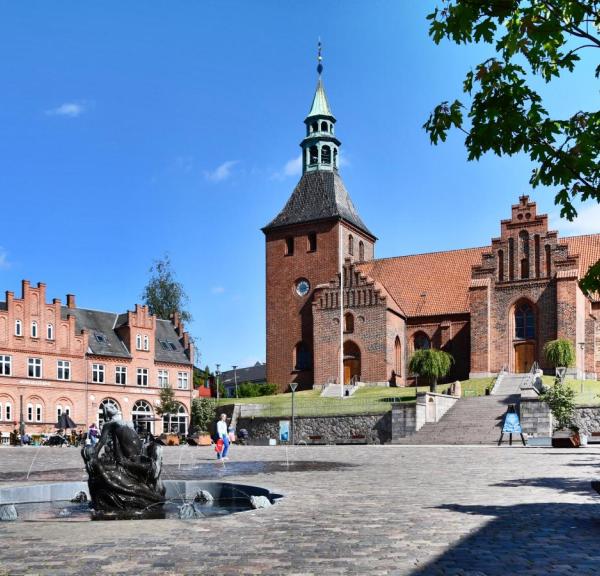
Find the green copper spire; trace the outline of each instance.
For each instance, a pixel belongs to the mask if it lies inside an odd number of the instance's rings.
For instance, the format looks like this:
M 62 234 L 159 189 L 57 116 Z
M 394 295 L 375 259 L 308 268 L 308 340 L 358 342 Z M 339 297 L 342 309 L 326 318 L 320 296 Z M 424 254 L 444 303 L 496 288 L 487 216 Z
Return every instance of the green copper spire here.
M 306 125 L 306 136 L 301 144 L 303 151 L 303 173 L 319 170 L 337 171 L 338 163 L 338 151 L 340 143 L 334 134 L 334 125 L 336 120 L 332 113 L 325 93 L 321 76 L 323 69 L 321 50 L 321 44 L 319 40 L 317 63 L 318 81 L 310 112 L 304 121 Z

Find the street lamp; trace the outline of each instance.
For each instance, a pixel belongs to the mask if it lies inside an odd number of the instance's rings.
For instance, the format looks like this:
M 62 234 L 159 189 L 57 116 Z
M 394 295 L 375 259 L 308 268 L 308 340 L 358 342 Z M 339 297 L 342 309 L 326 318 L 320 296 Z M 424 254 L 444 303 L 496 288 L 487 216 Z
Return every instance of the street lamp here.
M 294 404 L 295 396 L 295 391 L 298 385 L 297 382 L 293 382 L 289 385 L 292 391 L 292 409 L 291 416 L 292 414 L 291 427 L 291 445 L 295 445 L 295 403 Z
M 585 346 L 585 342 L 579 342 L 578 344 L 580 348 L 581 352 L 581 364 L 583 368 L 582 371 L 582 377 L 580 389 L 581 393 L 583 393 L 584 382 L 585 378 L 585 359 L 584 354 Z
M 216 373 L 215 371 L 216 379 L 216 393 L 217 403 L 219 400 L 219 385 L 220 373 L 219 368 L 220 370 L 220 364 L 217 363 L 216 366 Z
M 236 398 L 238 398 L 238 394 L 237 377 L 237 367 L 236 365 L 232 365 L 232 367 L 234 371 L 234 375 L 235 391 Z

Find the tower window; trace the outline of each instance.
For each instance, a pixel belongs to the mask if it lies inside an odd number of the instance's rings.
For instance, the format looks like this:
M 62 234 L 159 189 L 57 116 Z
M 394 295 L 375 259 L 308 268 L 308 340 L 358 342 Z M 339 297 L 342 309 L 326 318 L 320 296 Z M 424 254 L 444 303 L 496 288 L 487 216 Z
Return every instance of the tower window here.
M 311 146 L 309 150 L 310 158 L 310 164 L 314 164 L 318 163 L 318 150 L 317 146 Z
M 313 132 L 317 132 L 318 130 L 318 124 L 317 122 L 313 122 L 311 125 L 311 131 Z
M 499 249 L 498 254 L 498 279 L 501 283 L 502 282 L 504 281 L 504 251 Z
M 336 169 L 337 168 L 337 164 L 338 152 L 336 148 L 334 148 L 333 161 L 333 165 Z
M 352 235 L 349 235 L 348 240 L 348 253 L 351 255 L 355 254 L 354 253 L 354 239 Z
M 321 160 L 323 164 L 331 165 L 331 148 L 327 145 L 322 147 L 321 152 Z
M 354 331 L 354 316 L 350 313 L 349 312 L 345 314 L 344 319 L 344 332 L 347 333 L 353 333 Z
M 365 257 L 364 246 L 364 242 L 361 240 L 359 243 L 359 259 L 360 261 L 364 261 Z
M 316 233 L 312 233 L 308 235 L 308 252 L 312 252 L 316 251 L 317 247 L 317 237 Z
M 321 131 L 324 132 L 328 132 L 328 127 L 327 122 L 324 122 L 324 120 L 321 124 Z
M 292 237 L 287 237 L 285 240 L 285 255 L 288 256 L 292 256 L 294 253 L 294 238 Z

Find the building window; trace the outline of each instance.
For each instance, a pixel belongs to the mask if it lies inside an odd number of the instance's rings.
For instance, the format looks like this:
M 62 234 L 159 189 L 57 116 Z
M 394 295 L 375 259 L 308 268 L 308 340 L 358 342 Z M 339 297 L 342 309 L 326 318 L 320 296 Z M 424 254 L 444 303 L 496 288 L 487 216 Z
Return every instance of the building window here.
M 65 406 L 64 410 L 67 415 L 70 416 L 71 414 L 71 410 L 69 406 Z
M 501 282 L 505 281 L 504 280 L 504 252 L 503 250 L 499 250 L 497 255 L 498 259 L 498 280 Z
M 324 132 L 328 132 L 328 127 L 327 122 L 323 121 L 321 124 L 321 131 Z
M 139 334 L 137 334 L 136 337 L 136 349 L 138 350 L 142 350 L 142 336 Z
M 349 235 L 348 240 L 348 253 L 351 255 L 355 254 L 354 253 L 354 239 L 352 235 Z
M 521 279 L 529 279 L 529 264 L 530 260 L 529 255 L 529 235 L 526 230 L 522 230 L 519 234 L 519 238 L 521 257 L 521 266 L 520 275 Z
M 47 325 L 47 339 L 50 340 L 54 340 L 54 331 L 53 324 L 49 323 Z
M 545 245 L 545 249 L 546 269 L 546 275 L 548 278 L 551 277 L 551 249 L 550 245 Z
M 396 336 L 394 346 L 394 371 L 396 376 L 401 376 L 402 362 L 402 353 L 400 337 Z
M 310 351 L 304 342 L 300 342 L 295 346 L 294 351 L 294 369 L 298 371 L 309 370 L 311 367 L 312 362 L 311 355 Z
M 176 412 L 169 414 L 163 414 L 163 432 L 186 435 L 187 431 L 187 413 L 185 407 L 179 403 Z
M 288 256 L 292 256 L 294 253 L 294 238 L 292 237 L 287 237 L 285 240 L 285 255 Z
M 110 345 L 109 341 L 104 333 L 97 332 L 93 335 L 98 343 L 106 344 Z
M 308 250 L 309 252 L 313 252 L 317 250 L 317 237 L 316 233 L 312 233 L 308 235 Z
M 347 333 L 353 333 L 354 331 L 354 316 L 349 312 L 344 315 L 344 332 Z
M 336 169 L 337 167 L 337 163 L 338 153 L 337 148 L 334 148 L 333 164 Z
M 127 368 L 124 366 L 116 366 L 115 371 L 115 380 L 116 384 L 123 385 L 124 387 L 127 383 Z
M 359 241 L 359 261 L 364 261 L 365 257 L 364 244 L 363 240 Z
M 32 422 L 33 420 L 33 405 L 31 404 L 27 404 L 27 421 Z
M 102 364 L 92 364 L 92 381 L 95 383 L 104 383 L 105 379 L 105 366 Z
M 15 336 L 22 336 L 22 321 L 20 320 L 16 320 L 15 323 Z
M 414 350 L 426 350 L 431 348 L 431 342 L 429 337 L 425 334 L 423 332 L 415 334 L 413 341 L 414 346 Z
M 57 363 L 57 380 L 70 380 L 71 378 L 70 369 L 71 371 L 71 365 L 70 361 L 58 360 Z
M 117 401 L 111 398 L 104 398 L 99 405 L 98 414 L 98 426 L 101 428 L 105 421 L 104 407 L 111 407 L 118 412 L 121 412 L 120 406 Z
M 188 388 L 189 380 L 189 376 L 188 372 L 178 372 L 177 383 L 177 388 L 183 390 L 187 390 Z
M 36 408 L 35 406 L 36 412 L 36 422 L 41 422 L 42 420 L 42 407 L 40 404 L 36 404 Z
M 135 429 L 138 433 L 143 434 L 148 432 L 153 433 L 153 414 L 151 405 L 147 402 L 143 400 L 139 400 L 133 405 L 132 412 L 132 419 Z
M 32 321 L 31 324 L 31 337 L 34 338 L 38 338 L 38 326 L 37 321 Z
M 514 280 L 514 242 L 513 238 L 509 238 L 508 243 L 508 260 L 509 258 L 508 267 L 509 265 L 508 276 L 510 281 Z
M 12 371 L 12 357 L 9 355 L 0 355 L 0 375 L 10 376 Z
M 331 148 L 326 145 L 322 147 L 321 152 L 321 160 L 323 164 L 330 165 L 331 163 Z
M 143 340 L 143 348 L 145 351 L 149 351 L 150 347 L 149 346 L 149 337 L 146 335 L 144 335 Z
M 515 339 L 531 339 L 535 338 L 535 318 L 533 308 L 527 303 L 523 303 L 516 308 L 515 313 Z
M 160 388 L 164 388 L 168 387 L 169 383 L 169 375 L 168 370 L 159 370 L 158 373 L 158 384 Z
M 538 278 L 540 277 L 540 237 L 537 233 L 534 237 L 534 259 L 535 277 Z
M 317 146 L 311 146 L 309 149 L 309 156 L 310 160 L 309 161 L 311 165 L 313 164 L 317 164 L 318 162 L 318 150 Z
M 5 420 L 8 421 L 12 420 L 12 408 L 11 403 L 7 402 L 5 405 Z
M 148 369 L 144 368 L 138 368 L 137 371 L 137 385 L 147 387 L 148 385 Z
M 42 359 L 38 358 L 28 358 L 28 376 L 31 378 L 42 378 Z
M 57 421 L 59 420 L 61 415 L 62 415 L 62 407 L 61 405 L 57 405 L 57 410 L 56 408 L 57 416 Z
M 318 124 L 317 122 L 313 122 L 311 125 L 311 128 L 312 132 L 318 132 Z

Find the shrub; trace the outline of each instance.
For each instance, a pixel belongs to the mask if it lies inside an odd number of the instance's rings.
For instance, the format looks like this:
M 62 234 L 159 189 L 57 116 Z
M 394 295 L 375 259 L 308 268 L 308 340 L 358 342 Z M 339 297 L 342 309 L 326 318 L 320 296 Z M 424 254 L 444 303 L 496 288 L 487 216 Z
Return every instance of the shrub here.
M 559 339 L 547 342 L 544 346 L 544 354 L 548 362 L 555 367 L 570 367 L 574 365 L 575 361 L 575 351 L 572 341 L 565 339 Z
M 556 376 L 554 386 L 550 386 L 544 389 L 544 392 L 540 395 L 540 399 L 547 403 L 556 421 L 558 429 L 568 428 L 573 426 L 573 418 L 575 407 L 574 397 L 576 392 L 571 388 L 560 378 Z
M 433 349 L 416 350 L 411 357 L 409 363 L 409 367 L 410 371 L 430 380 L 430 391 L 436 392 L 437 379 L 445 376 L 449 371 L 454 361 L 453 357 L 445 351 Z
M 191 415 L 192 427 L 196 430 L 202 433 L 209 433 L 216 416 L 216 402 L 210 398 L 194 398 L 192 402 Z
M 242 398 L 263 396 L 272 395 L 277 393 L 277 388 L 275 384 L 265 383 L 254 383 L 246 382 L 238 385 L 238 396 Z

